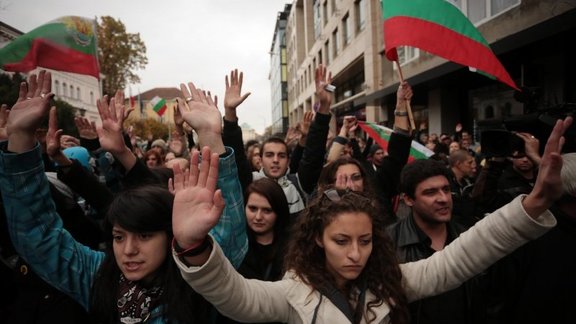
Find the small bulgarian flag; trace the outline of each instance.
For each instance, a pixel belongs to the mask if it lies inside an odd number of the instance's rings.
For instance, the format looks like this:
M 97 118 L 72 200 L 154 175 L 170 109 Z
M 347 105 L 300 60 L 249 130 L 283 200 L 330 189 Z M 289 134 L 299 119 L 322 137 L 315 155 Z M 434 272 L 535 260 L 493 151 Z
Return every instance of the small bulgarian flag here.
M 376 143 L 386 150 L 390 139 L 390 136 L 393 131 L 392 129 L 383 126 L 368 122 L 359 121 L 358 124 L 362 130 L 366 132 L 369 136 L 373 138 Z M 409 158 L 408 160 L 409 162 L 416 159 L 427 159 L 435 153 L 423 145 L 413 140 L 411 146 Z
M 166 100 L 157 96 L 155 96 L 150 102 L 152 105 L 154 111 L 160 116 L 162 116 L 166 110 L 167 109 Z
M 470 71 L 476 71 L 486 76 L 506 84 L 515 89 L 519 90 L 515 83 L 492 51 L 488 43 L 481 34 L 461 11 L 457 7 L 445 0 L 381 0 L 384 22 L 383 26 L 386 57 L 392 61 L 398 61 L 396 46 L 409 46 L 418 48 L 446 59 L 469 67 Z
M 99 69 L 97 55 L 97 44 L 95 20 L 76 16 L 65 16 L 52 21 L 37 28 L 15 39 L 0 50 L 0 69 L 15 72 L 28 72 L 38 67 L 93 76 L 99 79 Z

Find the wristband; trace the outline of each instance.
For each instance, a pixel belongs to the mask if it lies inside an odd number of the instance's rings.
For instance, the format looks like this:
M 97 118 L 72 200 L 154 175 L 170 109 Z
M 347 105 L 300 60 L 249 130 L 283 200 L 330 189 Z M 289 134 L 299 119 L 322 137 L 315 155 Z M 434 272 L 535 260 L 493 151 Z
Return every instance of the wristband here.
M 174 251 L 176 256 L 181 257 L 189 257 L 196 256 L 201 254 L 208 249 L 211 245 L 211 244 L 209 240 L 205 238 L 198 244 L 192 246 L 187 249 L 182 249 L 178 244 L 174 237 L 172 243 L 172 247 Z
M 408 116 L 408 115 L 407 111 L 401 111 L 395 110 L 394 113 L 395 116 Z

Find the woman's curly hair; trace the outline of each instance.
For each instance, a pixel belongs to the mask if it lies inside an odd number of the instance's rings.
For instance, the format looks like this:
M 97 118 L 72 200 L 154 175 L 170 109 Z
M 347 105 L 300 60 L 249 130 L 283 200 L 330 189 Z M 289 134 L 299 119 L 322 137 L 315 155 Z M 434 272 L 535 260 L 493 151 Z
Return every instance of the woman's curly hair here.
M 368 290 L 375 295 L 376 299 L 368 302 L 367 309 L 363 311 L 367 321 L 371 322 L 375 319 L 376 315 L 372 308 L 380 306 L 385 302 L 389 305 L 391 322 L 395 324 L 408 323 L 409 317 L 406 294 L 402 286 L 402 275 L 393 244 L 385 230 L 384 222 L 371 200 L 364 194 L 357 192 L 337 190 L 326 190 L 323 194 L 319 195 L 299 217 L 292 230 L 285 263 L 285 269 L 293 271 L 302 281 L 317 290 L 328 284 L 336 286 L 334 277 L 330 275 L 326 267 L 325 254 L 324 250 L 316 243 L 316 239 L 322 237 L 324 229 L 340 214 L 350 212 L 358 212 L 367 214 L 372 222 L 372 252 L 360 276 L 348 286 L 361 287 L 361 282 L 365 282 Z M 351 293 L 352 289 L 348 289 L 348 297 L 352 298 Z

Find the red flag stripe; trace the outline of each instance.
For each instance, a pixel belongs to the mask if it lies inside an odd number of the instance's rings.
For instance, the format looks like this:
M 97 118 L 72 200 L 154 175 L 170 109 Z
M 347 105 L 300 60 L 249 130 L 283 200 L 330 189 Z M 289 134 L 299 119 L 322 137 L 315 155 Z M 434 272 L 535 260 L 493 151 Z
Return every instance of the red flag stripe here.
M 397 16 L 386 20 L 384 23 L 385 44 L 387 51 L 400 46 L 409 46 L 416 47 L 454 62 L 475 68 L 481 71 L 492 75 L 502 82 L 515 89 L 519 90 L 514 82 L 508 73 L 490 49 L 484 45 L 441 25 L 415 18 L 402 16 Z M 440 42 L 439 39 L 450 39 L 450 42 Z M 416 30 L 419 32 L 410 32 Z

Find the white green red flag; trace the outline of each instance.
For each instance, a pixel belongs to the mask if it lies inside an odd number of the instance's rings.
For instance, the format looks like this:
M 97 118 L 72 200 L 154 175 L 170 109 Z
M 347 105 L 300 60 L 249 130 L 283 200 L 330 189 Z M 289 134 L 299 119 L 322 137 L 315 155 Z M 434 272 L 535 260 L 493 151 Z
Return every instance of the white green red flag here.
M 385 150 L 387 150 L 389 139 L 390 141 L 390 136 L 393 131 L 392 129 L 374 123 L 359 121 L 358 124 L 362 130 L 368 134 L 375 142 Z M 413 140 L 411 146 L 408 162 L 417 159 L 427 159 L 435 153 L 423 145 Z
M 489 45 L 482 35 L 458 8 L 445 0 L 381 0 L 384 23 L 383 25 L 385 52 L 387 58 L 392 61 L 398 61 L 396 46 L 408 46 L 417 48 L 465 66 L 486 76 L 506 84 L 514 89 L 519 90 L 515 83 L 492 51 Z
M 150 102 L 152 106 L 154 111 L 160 116 L 162 116 L 166 110 L 167 109 L 166 100 L 157 96 L 155 96 Z
M 99 69 L 97 55 L 97 41 L 95 20 L 76 16 L 65 16 L 52 21 L 37 28 L 15 39 L 0 50 L 0 69 L 13 72 L 28 72 L 38 67 L 42 67 L 65 72 L 69 72 L 93 76 L 99 79 Z

